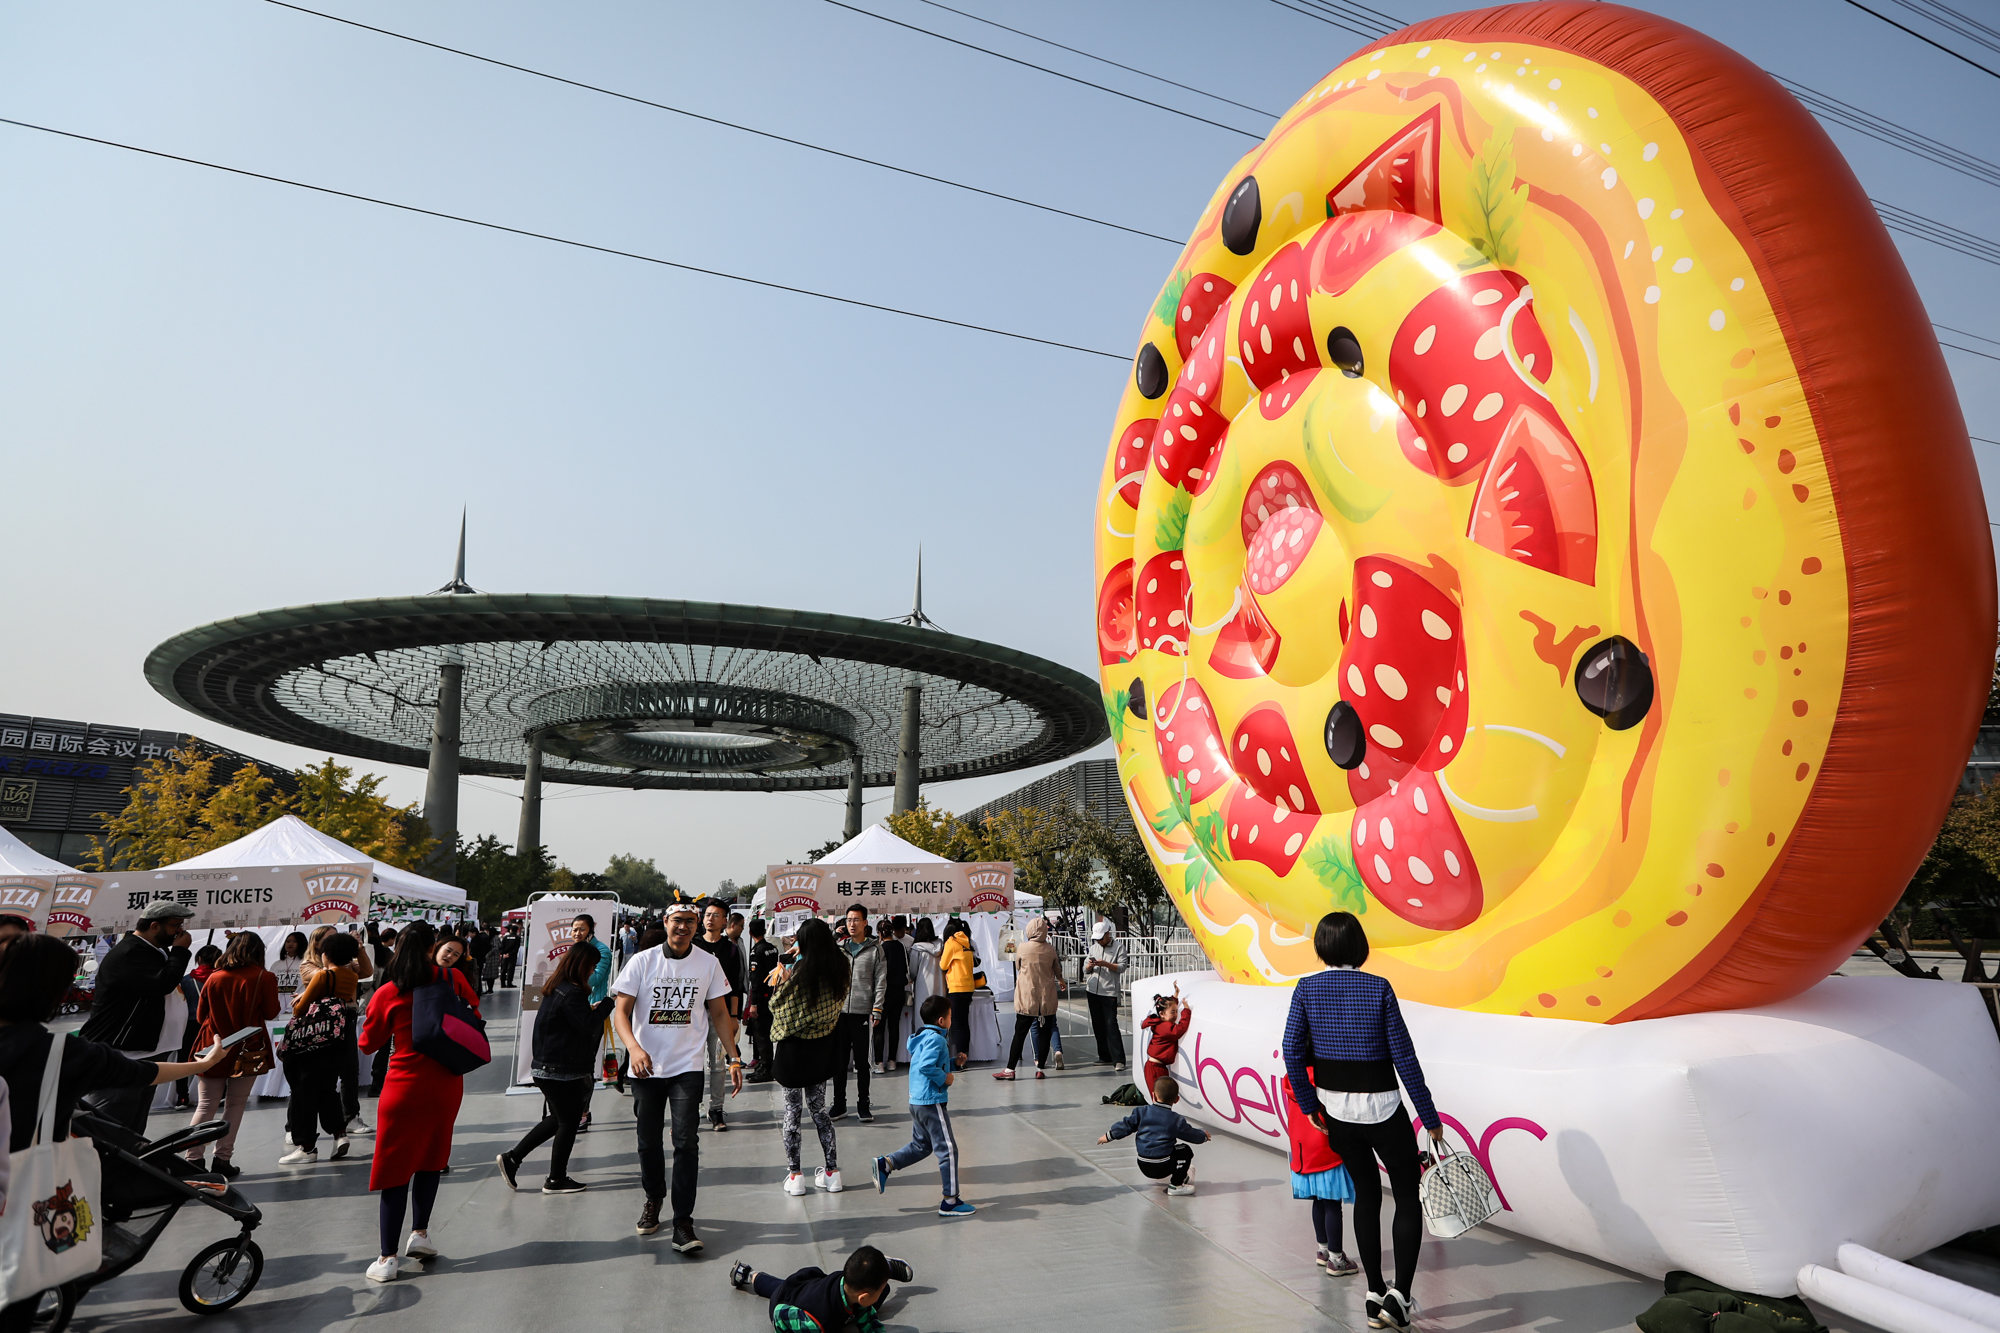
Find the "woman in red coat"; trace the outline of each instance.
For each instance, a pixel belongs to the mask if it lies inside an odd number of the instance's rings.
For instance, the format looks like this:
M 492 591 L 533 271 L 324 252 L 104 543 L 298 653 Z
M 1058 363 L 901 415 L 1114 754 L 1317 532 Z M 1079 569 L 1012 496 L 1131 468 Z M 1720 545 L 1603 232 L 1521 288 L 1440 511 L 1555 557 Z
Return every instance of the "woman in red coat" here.
M 373 1052 L 393 1042 L 387 1077 L 379 1096 L 376 1140 L 370 1175 L 370 1190 L 380 1190 L 380 1256 L 367 1270 L 367 1278 L 383 1283 L 399 1275 L 398 1244 L 407 1203 L 411 1211 L 412 1231 L 402 1252 L 419 1263 L 437 1256 L 426 1229 L 442 1172 L 449 1163 L 453 1129 L 462 1097 L 463 1079 L 413 1047 L 411 992 L 446 975 L 460 998 L 477 1010 L 477 995 L 456 970 L 440 970 L 431 958 L 436 932 L 427 922 L 413 922 L 401 933 L 393 956 L 368 1005 L 359 1045 L 362 1052 Z

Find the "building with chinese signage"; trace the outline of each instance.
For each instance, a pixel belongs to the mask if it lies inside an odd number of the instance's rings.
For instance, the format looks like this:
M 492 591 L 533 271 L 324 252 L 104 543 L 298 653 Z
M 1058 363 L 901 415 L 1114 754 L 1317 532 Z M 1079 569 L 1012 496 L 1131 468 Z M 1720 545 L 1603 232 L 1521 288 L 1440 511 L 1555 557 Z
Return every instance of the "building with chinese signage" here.
M 102 832 L 98 814 L 115 814 L 126 805 L 125 789 L 134 784 L 139 767 L 193 741 L 219 758 L 213 773 L 217 784 L 224 783 L 251 757 L 197 740 L 185 734 L 0 713 L 0 825 L 40 854 L 74 867 L 88 855 L 92 835 Z M 288 790 L 294 785 L 290 771 L 258 760 L 259 769 Z

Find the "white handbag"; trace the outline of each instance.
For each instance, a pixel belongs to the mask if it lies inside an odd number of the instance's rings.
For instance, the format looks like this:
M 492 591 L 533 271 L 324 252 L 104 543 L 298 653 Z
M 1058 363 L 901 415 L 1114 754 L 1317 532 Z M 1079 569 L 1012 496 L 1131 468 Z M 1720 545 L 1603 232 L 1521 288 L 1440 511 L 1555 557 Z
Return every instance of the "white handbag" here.
M 54 1035 L 43 1073 L 34 1141 L 26 1150 L 12 1155 L 8 1192 L 0 1208 L 0 1294 L 9 1304 L 94 1272 L 102 1261 L 102 1223 L 99 1217 L 101 1165 L 91 1140 L 73 1135 L 52 1143 L 65 1034 Z
M 1421 1178 L 1419 1192 L 1427 1227 L 1435 1237 L 1449 1239 L 1458 1236 L 1489 1219 L 1501 1209 L 1495 1188 L 1477 1160 L 1469 1154 L 1454 1152 L 1447 1144 L 1439 1143 L 1437 1161 Z

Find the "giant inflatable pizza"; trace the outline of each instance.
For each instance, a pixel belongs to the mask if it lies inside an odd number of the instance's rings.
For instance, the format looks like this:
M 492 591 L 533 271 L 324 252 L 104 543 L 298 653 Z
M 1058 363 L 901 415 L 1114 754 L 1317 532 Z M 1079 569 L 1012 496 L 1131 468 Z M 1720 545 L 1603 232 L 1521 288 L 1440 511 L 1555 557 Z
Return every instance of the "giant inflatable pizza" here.
M 1926 316 L 1894 248 L 1843 160 L 1805 110 L 1757 67 L 1689 29 L 1628 8 L 1560 0 L 1433 19 L 1381 40 L 1305 91 L 1262 143 L 1227 171 L 1146 318 L 1107 454 L 1097 513 L 1097 645 L 1126 794 L 1177 905 L 1225 975 L 1276 983 L 1319 968 L 1308 937 L 1327 910 L 1361 913 L 1380 970 L 1405 998 L 1459 1008 L 1603 1021 L 1767 1003 L 1821 979 L 1884 917 L 1926 851 L 1971 746 L 1994 658 L 1994 560 L 1965 427 Z

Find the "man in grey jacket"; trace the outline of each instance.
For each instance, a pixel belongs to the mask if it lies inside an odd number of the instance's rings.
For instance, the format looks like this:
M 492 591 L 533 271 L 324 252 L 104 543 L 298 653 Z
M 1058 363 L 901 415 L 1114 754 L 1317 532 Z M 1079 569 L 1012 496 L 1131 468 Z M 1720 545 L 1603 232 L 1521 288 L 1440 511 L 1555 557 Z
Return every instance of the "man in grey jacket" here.
M 856 1108 L 858 1121 L 871 1124 L 870 1091 L 871 1036 L 874 1025 L 881 1021 L 887 990 L 888 968 L 878 941 L 870 935 L 867 908 L 858 902 L 847 909 L 844 948 L 850 960 L 850 988 L 837 1028 L 838 1069 L 834 1077 L 834 1105 L 829 1114 L 835 1121 L 846 1115 L 848 1067 L 851 1063 L 856 1079 Z

